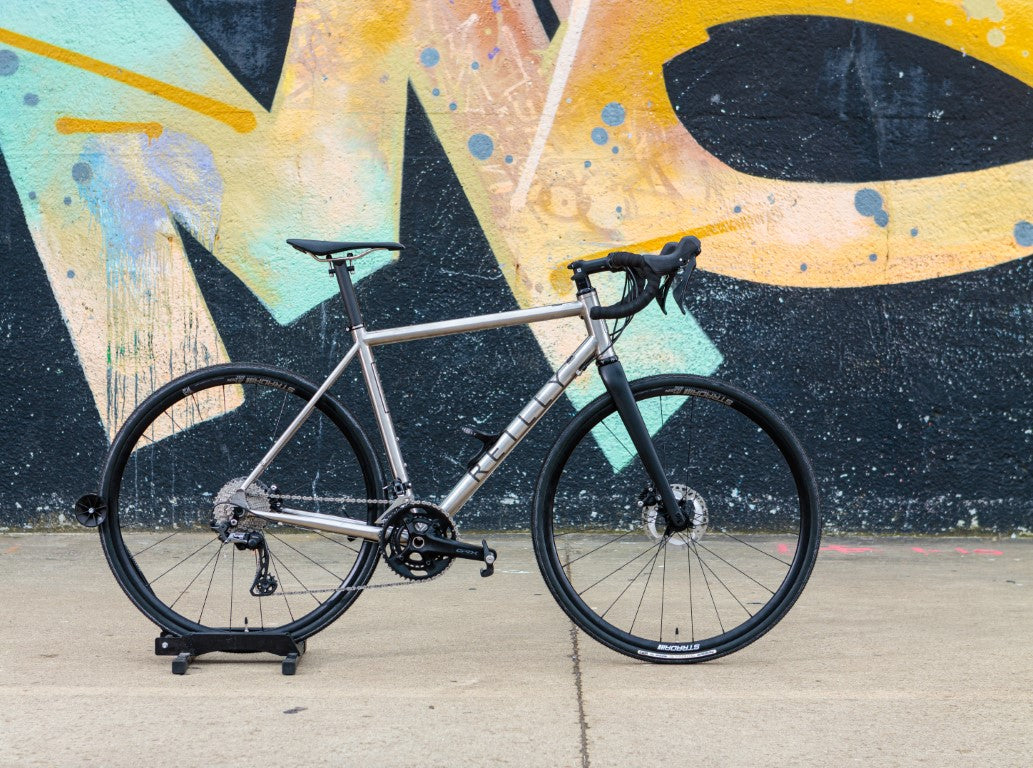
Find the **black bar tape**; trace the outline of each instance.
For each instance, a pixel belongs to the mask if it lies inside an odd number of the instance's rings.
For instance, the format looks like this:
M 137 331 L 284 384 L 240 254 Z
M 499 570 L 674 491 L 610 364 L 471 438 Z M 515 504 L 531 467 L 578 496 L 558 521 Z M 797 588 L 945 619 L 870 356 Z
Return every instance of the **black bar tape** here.
M 637 268 L 645 266 L 646 262 L 642 254 L 629 252 L 617 251 L 609 254 L 607 258 L 611 269 L 615 271 L 624 267 Z
M 591 308 L 589 316 L 593 319 L 617 319 L 630 316 L 644 309 L 651 301 L 655 299 L 659 291 L 660 277 L 650 273 L 647 277 L 647 284 L 641 293 L 633 299 L 605 307 L 599 306 Z

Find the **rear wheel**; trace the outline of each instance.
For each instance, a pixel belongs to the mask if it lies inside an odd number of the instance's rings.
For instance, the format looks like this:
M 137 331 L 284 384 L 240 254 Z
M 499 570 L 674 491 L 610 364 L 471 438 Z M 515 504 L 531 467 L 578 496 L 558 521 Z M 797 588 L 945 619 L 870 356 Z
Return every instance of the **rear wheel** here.
M 819 546 L 820 530 L 817 490 L 813 472 L 799 442 L 781 420 L 757 398 L 721 382 L 688 375 L 666 375 L 631 382 L 633 394 L 650 430 L 674 494 L 692 526 L 679 532 L 670 524 L 609 395 L 601 396 L 576 415 L 549 452 L 539 478 L 534 505 L 533 534 L 536 557 L 551 591 L 565 612 L 590 636 L 621 653 L 654 662 L 685 663 L 709 660 L 743 648 L 773 627 L 795 602 L 810 576 Z
M 142 403 L 115 437 L 104 472 L 102 492 L 109 511 L 100 531 L 105 553 L 116 578 L 135 605 L 161 628 L 176 634 L 217 630 L 289 632 L 295 639 L 304 639 L 332 623 L 357 597 L 360 592 L 340 589 L 365 585 L 377 565 L 378 544 L 333 533 L 295 528 L 238 512 L 229 499 L 276 439 L 315 392 L 317 387 L 293 374 L 266 366 L 229 364 L 196 371 L 171 382 Z M 282 494 L 318 497 L 321 501 L 280 501 L 287 506 L 374 522 L 384 506 L 327 501 L 328 497 L 374 499 L 381 497 L 383 483 L 372 449 L 357 423 L 333 398 L 324 395 L 306 422 L 247 494 L 250 509 L 270 508 Z M 223 542 L 212 524 L 229 524 L 246 543 Z

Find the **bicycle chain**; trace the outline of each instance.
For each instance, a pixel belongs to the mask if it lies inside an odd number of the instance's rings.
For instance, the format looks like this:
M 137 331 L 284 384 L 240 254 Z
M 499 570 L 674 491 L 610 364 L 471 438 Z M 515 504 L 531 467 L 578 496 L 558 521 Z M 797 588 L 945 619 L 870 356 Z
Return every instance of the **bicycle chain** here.
M 424 579 L 406 579 L 401 581 L 378 584 L 366 584 L 358 586 L 307 590 L 298 590 L 287 592 L 280 592 L 284 597 L 311 594 L 354 592 L 371 589 L 388 588 L 402 586 L 413 586 L 432 581 L 443 576 L 444 572 Z M 268 498 L 281 500 L 368 504 L 389 505 L 394 504 L 395 500 L 377 499 L 366 499 L 350 497 L 322 497 L 286 494 L 269 494 Z M 383 546 L 378 542 L 378 558 L 383 555 Z M 418 504 L 419 502 L 409 502 Z
M 275 499 L 326 502 L 389 505 L 393 504 L 397 500 L 379 499 L 370 499 L 351 497 L 323 497 L 299 495 L 273 493 L 266 496 L 271 499 Z

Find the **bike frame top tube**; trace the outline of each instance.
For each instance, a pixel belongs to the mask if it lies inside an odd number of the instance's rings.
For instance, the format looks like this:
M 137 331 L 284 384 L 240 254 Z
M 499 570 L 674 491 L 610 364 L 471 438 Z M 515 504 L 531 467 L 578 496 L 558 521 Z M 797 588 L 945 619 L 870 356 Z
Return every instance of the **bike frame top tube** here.
M 311 414 L 320 397 L 336 382 L 352 359 L 358 354 L 375 417 L 394 477 L 395 492 L 403 499 L 413 499 L 413 494 L 382 384 L 372 354 L 372 347 L 388 344 L 581 316 L 586 324 L 587 336 L 571 356 L 505 429 L 500 438 L 459 481 L 443 502 L 442 509 L 450 516 L 454 515 L 579 374 L 598 356 L 610 354 L 612 345 L 604 322 L 589 319 L 589 310 L 599 303 L 593 290 L 581 294 L 576 301 L 442 321 L 368 331 L 360 324 L 351 328 L 355 343 L 242 484 L 240 491 L 244 491 L 259 478 Z M 340 271 L 338 280 L 351 288 L 350 277 Z M 362 321 L 356 309 L 348 312 L 349 319 Z
M 611 345 L 603 322 L 589 319 L 589 310 L 598 304 L 594 290 L 571 302 L 464 317 L 368 332 L 361 324 L 351 329 L 354 342 L 340 362 L 248 476 L 239 490 L 247 490 L 273 462 L 289 441 L 311 415 L 316 403 L 335 383 L 355 356 L 359 358 L 379 431 L 395 480 L 401 484 L 400 495 L 411 499 L 412 492 L 395 428 L 372 353 L 371 347 L 470 332 L 525 325 L 536 322 L 582 316 L 590 333 L 570 358 L 576 363 L 570 376 L 554 376 L 528 405 L 529 408 L 538 403 L 552 405 L 577 373 L 581 373 L 590 361 Z M 481 484 L 523 436 L 523 430 L 506 428 L 510 439 L 517 438 L 505 447 L 494 447 L 489 455 L 498 457 L 489 469 L 487 462 L 473 477 L 478 478 L 470 492 L 456 493 L 456 488 L 447 497 L 454 509 L 445 511 L 453 515 Z M 469 472 L 460 483 L 466 491 Z M 535 415 L 532 424 L 544 414 L 544 409 Z M 343 281 L 350 287 L 350 278 L 346 277 Z
M 565 303 L 448 320 L 365 332 L 365 343 L 372 346 L 396 343 L 419 339 L 440 337 L 460 333 L 520 325 L 543 321 L 573 317 L 584 314 L 584 303 L 579 301 Z

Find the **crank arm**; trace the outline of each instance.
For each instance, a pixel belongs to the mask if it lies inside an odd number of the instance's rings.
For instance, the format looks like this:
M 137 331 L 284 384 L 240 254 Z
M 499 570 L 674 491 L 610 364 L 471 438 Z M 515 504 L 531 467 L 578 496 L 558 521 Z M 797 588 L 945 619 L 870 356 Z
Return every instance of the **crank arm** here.
M 481 575 L 486 577 L 492 575 L 494 568 L 494 563 L 497 557 L 497 552 L 489 548 L 486 541 L 482 540 L 481 545 L 477 545 L 436 536 L 432 534 L 423 534 L 424 542 L 419 551 L 423 553 L 444 555 L 462 559 L 474 560 L 485 563 L 485 568 L 481 570 Z

